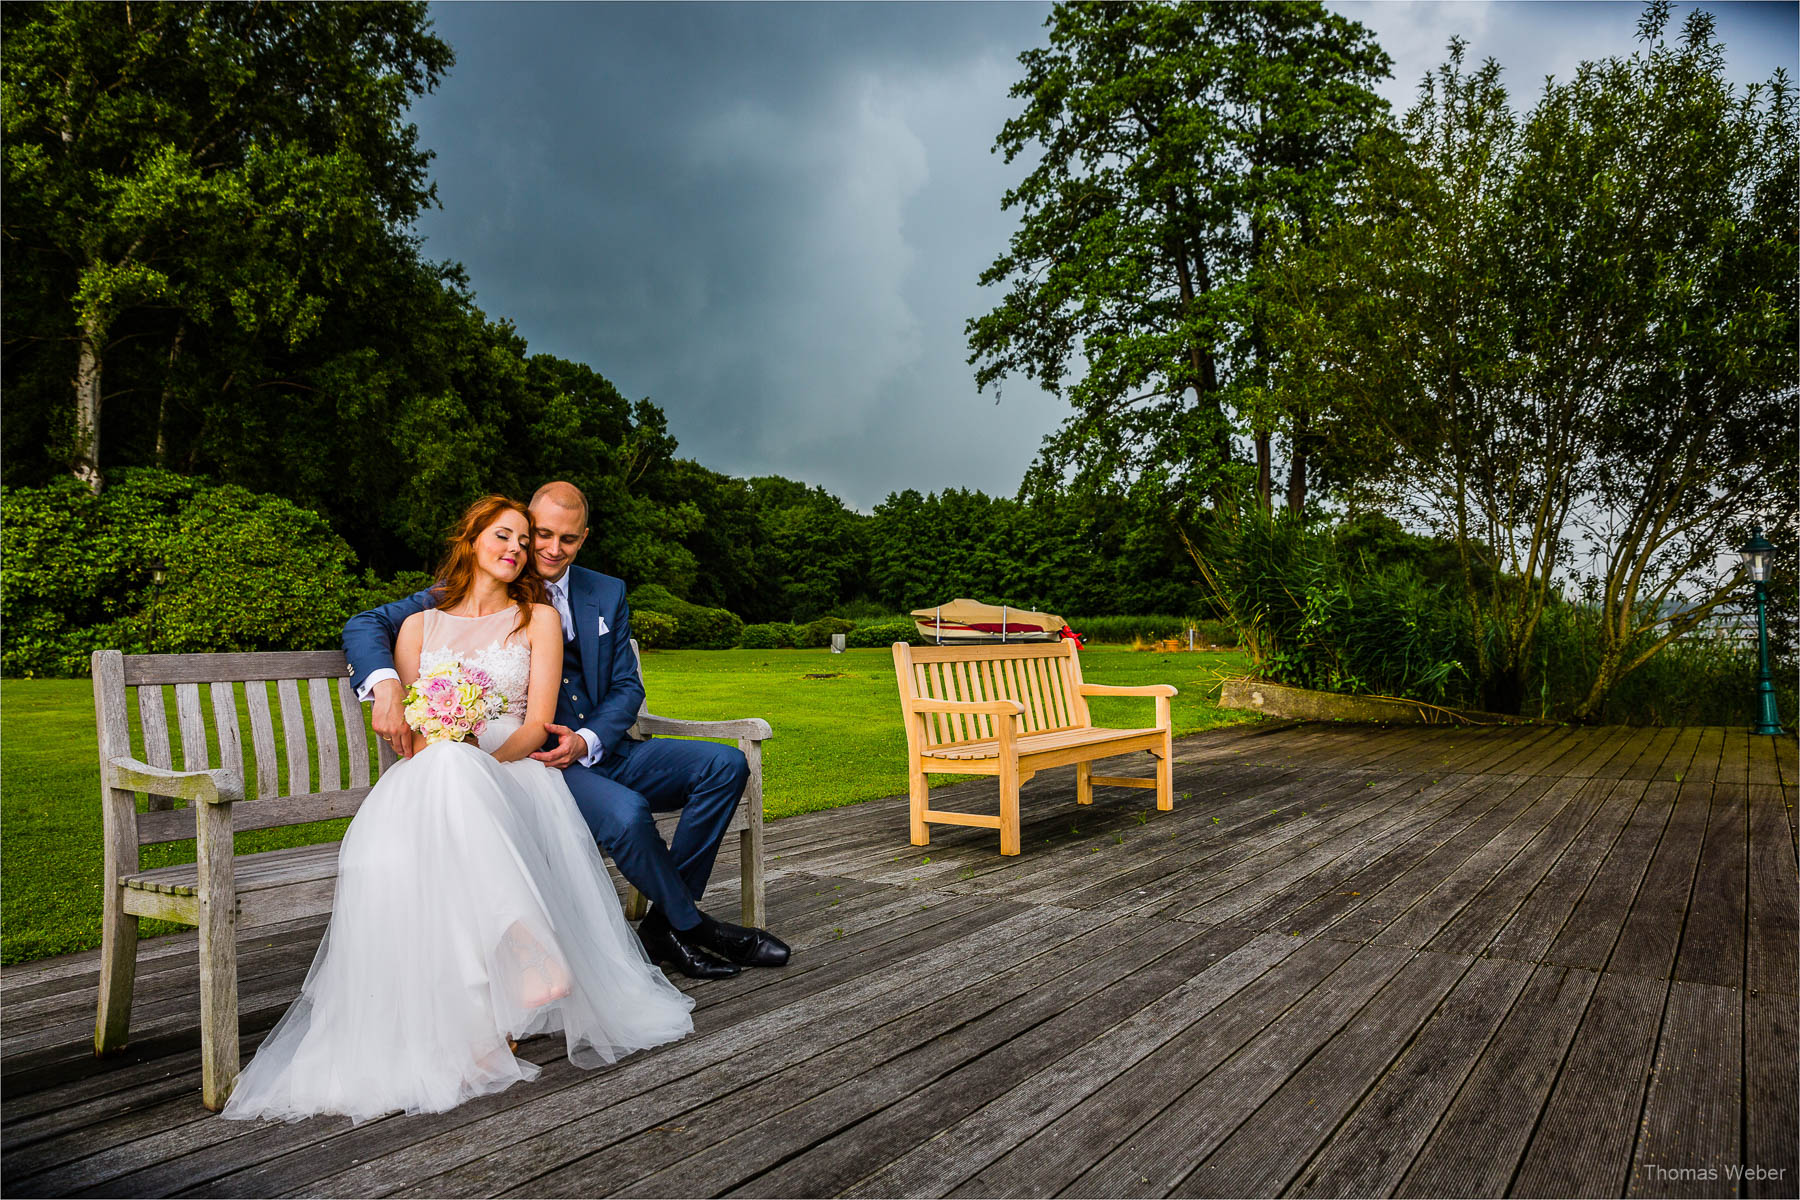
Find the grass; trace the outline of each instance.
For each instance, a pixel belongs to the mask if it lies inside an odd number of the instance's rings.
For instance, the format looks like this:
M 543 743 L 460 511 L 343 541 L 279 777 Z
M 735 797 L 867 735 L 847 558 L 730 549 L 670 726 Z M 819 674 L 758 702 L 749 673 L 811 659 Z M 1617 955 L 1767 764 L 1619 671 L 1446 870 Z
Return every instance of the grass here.
M 645 655 L 644 666 L 652 710 L 665 717 L 715 719 L 755 715 L 768 719 L 775 733 L 764 749 L 765 811 L 772 819 L 905 792 L 904 741 L 889 650 L 806 651 L 802 650 L 661 651 Z M 0 682 L 0 959 L 17 963 L 98 946 L 102 841 L 91 683 L 86 680 L 7 680 Z M 1083 652 L 1084 673 L 1091 682 L 1113 684 L 1171 683 L 1182 689 L 1172 711 L 1177 735 L 1255 717 L 1217 709 L 1215 671 L 1240 672 L 1247 661 L 1237 652 L 1164 655 L 1102 645 Z M 346 821 L 239 835 L 239 853 L 340 837 Z M 1104 698 L 1090 701 L 1096 724 L 1134 726 L 1150 723 L 1151 701 Z M 143 848 L 145 867 L 193 860 L 193 842 Z M 179 927 L 146 921 L 141 932 L 149 936 Z

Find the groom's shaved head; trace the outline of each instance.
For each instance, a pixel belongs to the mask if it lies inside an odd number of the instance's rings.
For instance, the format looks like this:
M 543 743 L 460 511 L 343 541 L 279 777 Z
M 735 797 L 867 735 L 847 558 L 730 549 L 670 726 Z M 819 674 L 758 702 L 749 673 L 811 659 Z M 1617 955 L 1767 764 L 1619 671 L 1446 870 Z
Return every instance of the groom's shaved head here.
M 562 481 L 552 481 L 541 486 L 533 495 L 529 506 L 534 512 L 546 503 L 579 512 L 581 525 L 585 529 L 589 520 L 589 510 L 584 494 L 572 484 Z

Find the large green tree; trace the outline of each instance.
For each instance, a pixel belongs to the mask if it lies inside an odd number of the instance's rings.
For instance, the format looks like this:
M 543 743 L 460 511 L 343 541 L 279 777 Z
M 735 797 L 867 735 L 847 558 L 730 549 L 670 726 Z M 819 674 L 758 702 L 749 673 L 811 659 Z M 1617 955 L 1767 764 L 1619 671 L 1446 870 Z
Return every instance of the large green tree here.
M 237 3 L 33 4 L 9 4 L 0 67 L 0 107 L 4 123 L 4 238 L 9 292 L 5 336 L 8 372 L 31 382 L 61 377 L 66 408 L 32 413 L 70 471 L 96 491 L 102 484 L 108 404 L 123 391 L 137 408 L 128 424 L 154 431 L 154 453 L 168 458 L 169 399 L 198 351 L 212 364 L 235 357 L 254 372 L 226 387 L 236 407 L 275 402 L 293 383 L 277 372 L 259 371 L 258 342 L 291 349 L 317 336 L 333 302 L 381 264 L 411 257 L 404 230 L 432 196 L 425 152 L 405 116 L 410 100 L 434 86 L 453 59 L 448 45 L 430 34 L 424 3 Z M 132 360 L 123 388 L 111 386 L 109 364 L 122 353 Z
M 1792 424 L 1796 363 L 1796 147 L 1791 95 L 1785 77 L 1740 91 L 1728 83 L 1710 15 L 1696 9 L 1674 42 L 1667 40 L 1668 4 L 1646 7 L 1639 52 L 1582 65 L 1570 81 L 1550 83 L 1527 116 L 1513 113 L 1493 62 L 1468 72 L 1458 42 L 1396 135 L 1367 144 L 1365 182 L 1351 216 L 1311 255 L 1295 255 L 1292 289 L 1318 301 L 1286 331 L 1297 354 L 1314 354 L 1336 390 L 1391 441 L 1391 495 L 1461 547 L 1465 604 L 1479 637 L 1477 669 L 1488 706 L 1517 712 L 1538 657 L 1538 630 L 1548 608 L 1571 584 L 1586 593 L 1597 627 L 1592 684 L 1575 715 L 1594 715 L 1618 681 L 1742 592 L 1741 581 L 1713 564 L 1759 520 L 1792 538 Z
M 1284 223 L 1308 241 L 1330 224 L 1359 137 L 1386 112 L 1371 84 L 1387 74 L 1389 60 L 1363 27 L 1314 3 L 1058 4 L 1049 19 L 1050 45 L 1021 54 L 1024 76 L 1012 89 L 1026 109 L 1003 127 L 996 146 L 1010 160 L 1037 155 L 1037 165 L 1003 201 L 1020 216 L 1008 249 L 982 276 L 982 284 L 1008 287 L 1001 304 L 966 327 L 981 387 L 1018 373 L 1069 399 L 1076 412 L 1045 444 L 1039 478 L 1054 481 L 1076 473 L 1089 490 L 1150 482 L 1175 505 L 1192 504 L 1225 491 L 1234 474 L 1233 433 L 1246 433 L 1254 447 L 1256 492 L 1265 506 L 1271 500 L 1274 435 L 1284 433 L 1289 449 L 1291 503 L 1302 507 L 1316 414 L 1276 392 L 1266 277 Z

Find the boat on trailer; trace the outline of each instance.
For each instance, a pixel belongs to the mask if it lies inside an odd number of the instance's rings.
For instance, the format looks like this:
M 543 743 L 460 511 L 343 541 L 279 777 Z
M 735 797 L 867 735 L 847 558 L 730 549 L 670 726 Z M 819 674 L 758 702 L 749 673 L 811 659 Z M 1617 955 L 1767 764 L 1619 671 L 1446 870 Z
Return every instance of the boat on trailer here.
M 913 610 L 910 614 L 926 642 L 934 644 L 973 644 L 1035 642 L 1050 642 L 1077 637 L 1060 616 L 1003 605 L 991 605 L 959 597 L 945 604 Z

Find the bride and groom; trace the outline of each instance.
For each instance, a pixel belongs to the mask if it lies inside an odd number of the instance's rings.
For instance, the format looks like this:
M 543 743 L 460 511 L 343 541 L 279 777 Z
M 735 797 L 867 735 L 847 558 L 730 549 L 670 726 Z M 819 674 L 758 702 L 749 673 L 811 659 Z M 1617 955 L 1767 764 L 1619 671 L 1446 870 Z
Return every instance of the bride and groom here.
M 331 1112 L 360 1120 L 393 1112 L 441 1111 L 539 1073 L 513 1052 L 522 1038 L 560 1031 L 576 1065 L 594 1066 L 690 1033 L 692 1002 L 655 968 L 665 961 L 691 977 L 713 978 L 786 963 L 789 949 L 769 933 L 717 921 L 696 907 L 748 775 L 741 751 L 712 743 L 629 738 L 644 692 L 629 641 L 629 614 L 621 581 L 571 565 L 589 530 L 586 499 L 568 483 L 550 483 L 526 507 L 494 495 L 474 504 L 457 525 L 434 588 L 351 619 L 344 632 L 353 685 L 373 706 L 373 727 L 403 757 L 371 790 L 343 839 L 333 916 L 299 996 L 238 1079 L 224 1117 L 290 1119 Z M 405 690 L 420 674 L 448 664 L 483 673 L 506 702 L 504 713 L 468 741 L 427 742 L 405 722 Z M 654 904 L 635 934 L 626 922 L 595 842 Z M 663 844 L 652 814 L 677 809 L 683 814 L 670 844 Z

